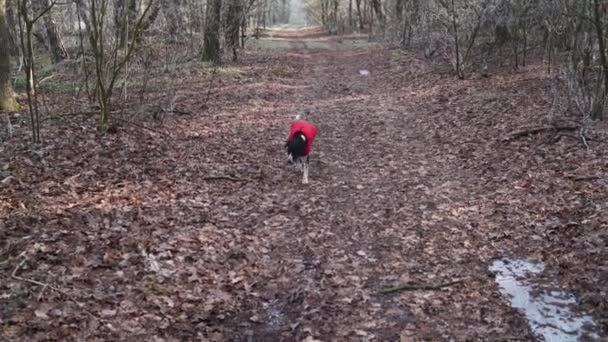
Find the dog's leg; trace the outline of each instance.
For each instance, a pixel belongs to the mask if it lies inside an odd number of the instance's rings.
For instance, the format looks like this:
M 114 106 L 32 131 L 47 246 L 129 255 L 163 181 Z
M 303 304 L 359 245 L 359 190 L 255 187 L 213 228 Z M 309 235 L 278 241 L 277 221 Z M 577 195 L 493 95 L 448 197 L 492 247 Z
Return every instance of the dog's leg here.
M 309 174 L 309 158 L 307 155 L 306 160 L 303 164 L 304 168 L 303 180 L 303 184 L 308 184 L 309 182 L 308 176 Z

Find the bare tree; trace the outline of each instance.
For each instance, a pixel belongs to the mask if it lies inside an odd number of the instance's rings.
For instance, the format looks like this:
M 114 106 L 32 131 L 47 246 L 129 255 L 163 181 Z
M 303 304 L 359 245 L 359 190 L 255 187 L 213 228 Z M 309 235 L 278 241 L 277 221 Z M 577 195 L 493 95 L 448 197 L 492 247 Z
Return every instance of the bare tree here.
M 238 56 L 237 51 L 239 47 L 239 32 L 241 25 L 241 17 L 243 14 L 243 9 L 242 0 L 228 0 L 227 4 L 226 13 L 226 22 L 225 35 L 226 47 L 232 51 L 232 60 L 237 62 Z
M 163 14 L 165 18 L 168 31 L 172 41 L 176 41 L 180 35 L 184 24 L 183 16 L 181 13 L 181 0 L 160 0 L 161 5 Z
M 380 24 L 381 31 L 384 35 L 386 21 L 385 20 L 385 16 L 382 9 L 381 1 L 379 0 L 370 0 L 373 11 L 378 19 L 379 24 Z
M 108 22 L 109 1 L 105 0 L 90 0 L 89 12 L 87 16 L 90 23 L 90 28 L 88 29 L 90 45 L 92 49 L 95 62 L 95 68 L 97 100 L 100 107 L 99 130 L 105 133 L 110 127 L 111 101 L 116 82 L 134 52 L 143 29 L 144 24 L 157 0 L 150 0 L 147 4 L 143 12 L 134 24 L 132 36 L 126 38 L 124 45 L 119 44 L 121 40 L 113 40 L 109 39 L 106 33 L 106 26 Z M 129 44 L 125 44 L 128 39 Z
M 53 16 L 52 10 L 49 10 L 42 18 L 43 20 L 45 32 L 48 39 L 48 46 L 50 50 L 53 61 L 57 63 L 68 58 L 69 56 L 67 51 L 64 45 L 61 35 L 58 29 Z M 40 4 L 40 8 L 51 8 L 51 0 L 37 0 Z
M 57 0 L 54 0 L 48 4 L 48 7 L 42 8 L 34 7 L 36 10 L 31 17 L 27 0 L 17 0 L 18 9 L 19 27 L 21 48 L 24 64 L 24 70 L 26 78 L 26 90 L 31 120 L 32 134 L 33 143 L 41 143 L 40 122 L 40 116 L 38 104 L 38 98 L 36 74 L 33 44 L 33 32 L 34 24 L 54 6 Z
M 7 28 L 9 45 L 12 56 L 21 58 L 19 44 L 17 40 L 18 35 L 16 31 L 17 26 L 17 16 L 15 10 L 16 6 L 13 0 L 6 0 L 6 6 L 5 4 L 6 12 L 5 19 Z
M 357 16 L 359 20 L 359 29 L 362 30 L 364 29 L 365 25 L 364 18 L 362 14 L 361 7 L 361 0 L 355 0 L 356 4 Z
M 221 16 L 222 0 L 209 0 L 207 5 L 206 14 L 206 27 L 204 36 L 203 51 L 203 55 L 202 57 L 203 61 L 209 61 L 215 63 L 221 63 L 220 30 L 220 22 Z
M 133 33 L 133 27 L 137 18 L 138 12 L 137 0 L 118 0 L 114 2 L 114 27 L 118 46 L 124 46 L 126 41 Z
M 604 19 L 603 17 L 605 12 L 600 7 L 601 5 L 599 0 L 594 0 L 593 3 L 594 8 L 593 10 L 594 14 L 593 21 L 596 32 L 599 51 L 598 51 L 603 79 L 604 85 L 602 90 L 598 94 L 599 101 L 597 101 L 598 105 L 593 108 L 591 115 L 593 119 L 599 119 L 603 118 L 603 111 L 605 104 L 606 94 L 608 91 L 608 59 L 606 55 L 606 48 L 604 24 Z

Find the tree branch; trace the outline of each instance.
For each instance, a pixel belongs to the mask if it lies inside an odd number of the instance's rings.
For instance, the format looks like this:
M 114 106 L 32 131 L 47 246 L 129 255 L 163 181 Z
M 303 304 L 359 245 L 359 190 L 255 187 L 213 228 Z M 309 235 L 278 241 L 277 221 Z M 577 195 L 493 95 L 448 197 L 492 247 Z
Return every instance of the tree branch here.
M 502 139 L 503 143 L 527 136 L 543 132 L 551 131 L 555 132 L 566 131 L 574 131 L 580 128 L 576 126 L 541 126 L 543 127 L 538 127 L 526 129 L 518 131 L 511 133 L 506 137 Z
M 465 278 L 452 281 L 434 285 L 425 284 L 421 285 L 403 285 L 384 289 L 379 292 L 382 294 L 390 294 L 403 291 L 420 291 L 418 290 L 428 291 L 439 290 L 443 288 L 462 283 L 468 278 Z

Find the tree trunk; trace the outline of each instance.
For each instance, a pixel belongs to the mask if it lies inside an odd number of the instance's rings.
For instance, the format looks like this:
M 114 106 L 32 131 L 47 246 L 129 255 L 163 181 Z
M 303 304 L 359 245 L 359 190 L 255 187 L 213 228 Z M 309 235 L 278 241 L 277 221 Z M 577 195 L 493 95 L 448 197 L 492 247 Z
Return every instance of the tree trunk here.
M 136 0 L 116 0 L 114 7 L 114 19 L 116 34 L 117 39 L 120 47 L 124 47 L 126 39 L 131 36 L 135 23 L 138 13 L 138 8 Z M 127 8 L 126 19 L 125 17 L 125 4 Z
M 333 0 L 333 24 L 335 28 L 337 35 L 338 29 L 338 14 L 339 4 L 339 0 Z
M 61 62 L 69 57 L 66 49 L 64 45 L 52 15 L 52 11 L 48 11 L 43 17 L 45 32 L 48 39 L 48 46 L 50 50 L 54 64 L 55 63 Z M 40 0 L 42 5 L 42 9 L 47 8 L 51 6 L 50 0 Z
M 14 10 L 15 6 L 13 4 L 13 0 L 6 0 L 6 13 L 5 17 L 8 35 L 8 41 L 10 48 L 11 55 L 15 57 L 20 57 L 20 51 L 17 40 L 18 35 L 16 31 L 17 25 L 17 20 L 16 14 Z
M 290 12 L 289 9 L 289 4 L 287 0 L 281 0 L 281 6 L 280 17 L 279 21 L 282 23 L 288 23 L 289 21 Z
M 355 0 L 356 5 L 357 15 L 359 23 L 359 29 L 362 30 L 364 29 L 364 20 L 361 9 L 361 0 Z
M 11 83 L 10 66 L 10 50 L 3 47 L 9 46 L 9 34 L 6 23 L 6 0 L 0 0 L 0 44 L 3 48 L 0 51 L 0 110 L 18 110 L 18 104 L 15 98 Z
M 210 0 L 207 5 L 206 18 L 206 28 L 204 37 L 203 52 L 203 61 L 210 61 L 214 63 L 221 63 L 220 36 L 220 24 L 222 0 Z
M 241 48 L 244 49 L 245 47 L 247 35 L 247 26 L 248 20 L 246 16 L 245 16 L 241 18 L 240 31 L 240 40 Z
M 455 6 L 455 0 L 451 0 L 452 8 L 452 22 L 454 33 L 455 52 L 456 62 L 456 67 L 457 78 L 464 79 L 461 68 L 460 51 L 459 41 L 458 22 L 457 14 Z
M 143 32 L 147 30 L 153 25 L 157 18 L 159 13 L 160 13 L 161 6 L 157 1 L 157 3 L 150 5 L 153 7 L 151 7 L 149 15 L 143 20 L 142 25 L 140 32 Z M 140 43 L 140 38 L 142 37 L 138 37 L 137 42 Z
M 370 20 L 369 15 L 369 1 L 365 0 L 363 0 L 362 16 L 362 20 L 364 24 L 368 24 Z M 363 30 L 365 26 L 362 26 L 362 28 Z
M 385 19 L 384 14 L 382 10 L 382 6 L 380 0 L 371 0 L 371 5 L 376 16 L 381 29 L 381 32 L 384 33 L 385 27 Z
M 349 0 L 348 15 L 348 19 L 349 29 L 352 30 L 353 25 L 352 8 L 352 0 Z
M 237 51 L 239 46 L 239 34 L 241 23 L 241 19 L 242 7 L 241 0 L 228 0 L 226 15 L 225 40 L 228 49 L 232 50 L 233 57 L 233 61 L 237 61 L 238 57 Z
M 396 23 L 395 27 L 400 27 L 402 23 L 403 19 L 404 0 L 396 0 L 395 3 L 395 23 Z
M 22 0 L 18 2 L 20 40 L 24 63 L 24 70 L 27 78 L 26 85 L 26 90 L 29 110 L 31 119 L 32 137 L 34 143 L 41 143 L 40 132 L 40 120 L 38 103 L 37 99 L 36 78 L 32 36 L 33 38 L 33 27 L 36 19 L 30 18 L 29 15 L 26 2 Z M 51 8 L 42 8 L 39 12 L 35 12 L 36 18 Z
M 181 8 L 180 0 L 161 0 L 162 9 L 171 39 L 173 42 L 178 40 L 179 36 L 180 30 L 183 26 L 183 22 L 180 8 Z
M 327 23 L 327 0 L 321 0 L 321 22 L 324 27 Z
M 46 35 L 43 25 L 38 24 L 34 26 L 33 31 L 33 36 L 36 40 L 40 46 L 42 46 L 46 51 L 50 51 L 50 49 Z M 34 17 L 43 11 L 46 7 L 44 3 L 47 0 L 31 0 L 32 8 L 32 13 Z M 24 1 L 28 0 L 21 0 Z
M 266 9 L 267 3 L 266 5 L 266 1 L 264 1 L 264 3 L 262 13 L 262 21 L 263 29 L 266 29 L 267 27 Z
M 606 55 L 606 47 L 602 17 L 602 14 L 600 8 L 599 0 L 594 0 L 594 24 L 596 31 L 598 39 L 599 50 L 600 60 L 602 68 L 603 74 L 604 88 L 600 96 L 603 98 L 595 100 L 602 105 L 595 106 L 597 107 L 593 109 L 592 115 L 592 119 L 603 119 L 603 109 L 607 93 L 608 93 L 608 59 Z

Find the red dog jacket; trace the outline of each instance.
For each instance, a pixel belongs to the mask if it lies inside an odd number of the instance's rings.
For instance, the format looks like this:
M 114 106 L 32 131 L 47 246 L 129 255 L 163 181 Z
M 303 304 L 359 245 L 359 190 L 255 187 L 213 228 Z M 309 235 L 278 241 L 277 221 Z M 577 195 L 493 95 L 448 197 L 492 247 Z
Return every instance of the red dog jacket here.
M 290 141 L 296 133 L 301 132 L 306 138 L 306 142 L 304 154 L 307 155 L 311 152 L 313 142 L 316 136 L 318 130 L 316 126 L 307 122 L 303 121 L 297 121 L 291 124 L 290 133 L 287 141 Z

